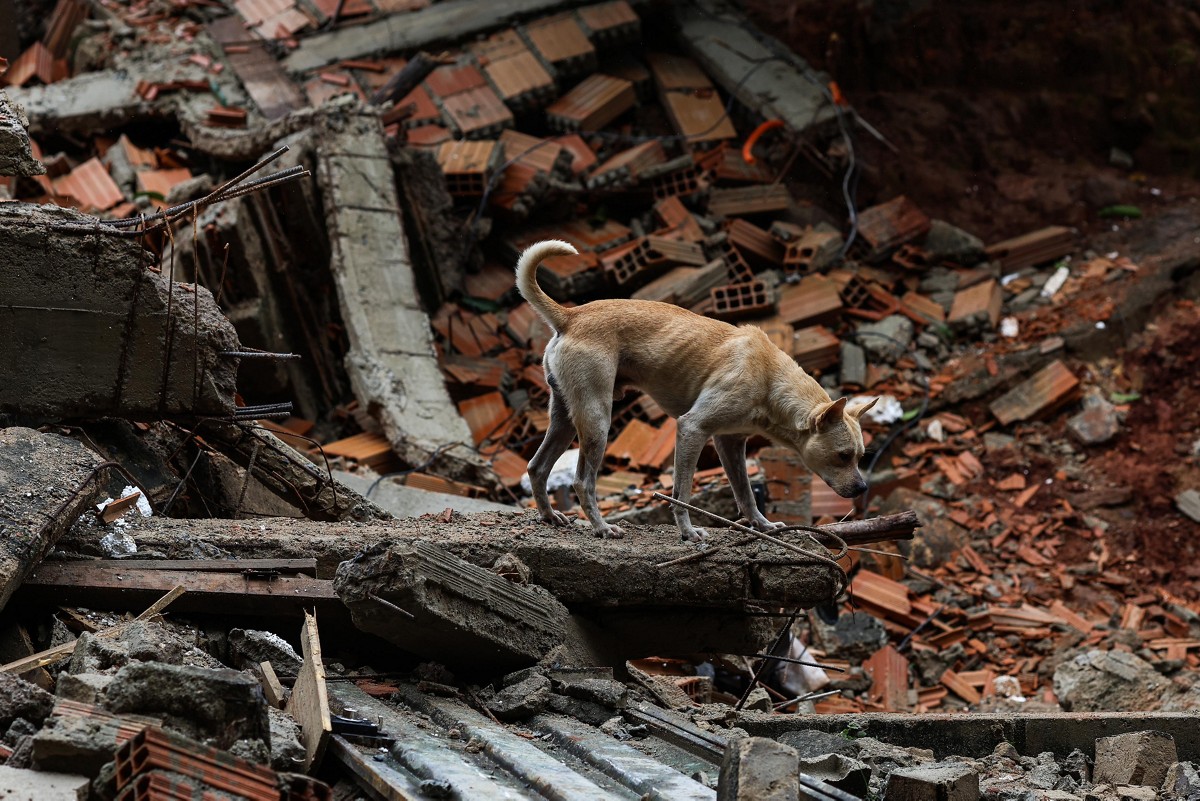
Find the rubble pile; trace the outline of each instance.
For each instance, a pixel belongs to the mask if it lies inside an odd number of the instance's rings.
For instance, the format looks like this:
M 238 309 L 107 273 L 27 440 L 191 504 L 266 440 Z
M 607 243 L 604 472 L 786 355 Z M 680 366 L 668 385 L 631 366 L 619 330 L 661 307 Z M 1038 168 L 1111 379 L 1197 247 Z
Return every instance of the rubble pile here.
M 1185 201 L 1147 188 L 1145 208 L 1107 205 L 1092 231 L 1046 223 L 991 244 L 925 211 L 916 192 L 880 199 L 858 189 L 862 136 L 890 145 L 830 80 L 717 0 L 686 4 L 362 0 L 207 3 L 60 0 L 44 20 L 21 19 L 21 47 L 0 78 L 0 279 L 0 681 L 0 789 L 46 798 L 937 798 L 1142 799 L 1200 795 L 1200 600 L 1191 534 L 1200 518 L 1196 333 L 1200 228 Z M 657 492 L 670 493 L 676 423 L 645 394 L 616 398 L 599 491 L 602 512 L 632 532 L 627 540 L 596 540 L 585 527 L 548 528 L 531 508 L 526 467 L 547 429 L 549 389 L 540 358 L 552 332 L 516 294 L 512 267 L 523 248 L 551 237 L 580 251 L 546 261 L 541 283 L 562 304 L 620 297 L 659 300 L 762 331 L 837 396 L 877 398 L 863 420 L 870 491 L 857 501 L 840 498 L 786 449 L 752 439 L 747 469 L 766 517 L 794 526 L 780 543 L 719 526 L 702 549 L 682 543 Z M 704 451 L 695 503 L 730 522 L 738 513 L 715 450 Z M 557 507 L 572 510 L 573 450 L 550 478 Z

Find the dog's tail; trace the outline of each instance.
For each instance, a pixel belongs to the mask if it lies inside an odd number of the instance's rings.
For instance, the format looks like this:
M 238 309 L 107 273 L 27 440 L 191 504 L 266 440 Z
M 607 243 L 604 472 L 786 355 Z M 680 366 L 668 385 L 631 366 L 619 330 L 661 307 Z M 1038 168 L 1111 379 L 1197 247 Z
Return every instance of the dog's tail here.
M 558 255 L 572 255 L 578 252 L 575 247 L 566 242 L 558 240 L 546 240 L 530 246 L 521 255 L 516 266 L 516 284 L 520 293 L 555 332 L 563 332 L 569 319 L 568 309 L 560 305 L 547 295 L 537 282 L 536 273 L 541 262 L 548 257 Z

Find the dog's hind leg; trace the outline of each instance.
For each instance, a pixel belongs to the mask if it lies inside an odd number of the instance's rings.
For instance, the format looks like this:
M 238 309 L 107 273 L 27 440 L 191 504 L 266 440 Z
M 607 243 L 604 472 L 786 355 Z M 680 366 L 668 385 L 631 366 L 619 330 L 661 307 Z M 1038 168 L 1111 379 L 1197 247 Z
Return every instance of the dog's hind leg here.
M 547 491 L 547 480 L 554 465 L 560 456 L 567 450 L 575 436 L 575 430 L 572 424 L 568 410 L 559 393 L 552 390 L 549 408 L 549 425 L 544 440 L 528 464 L 528 470 L 533 495 L 543 520 L 554 525 L 565 526 L 570 522 L 563 510 L 555 510 L 551 506 Z
M 769 531 L 784 524 L 773 524 L 759 511 L 755 502 L 746 466 L 746 437 L 742 435 L 715 435 L 713 439 L 715 448 L 726 473 L 739 508 L 744 516 L 756 530 Z
M 678 417 L 675 456 L 675 468 L 673 478 L 672 498 L 688 503 L 690 498 L 694 474 L 700 454 L 708 438 L 707 430 L 700 424 L 698 415 L 692 410 Z M 683 540 L 697 542 L 703 540 L 707 533 L 704 529 L 693 527 L 688 510 L 680 506 L 672 505 L 672 511 Z
M 596 536 L 615 539 L 621 538 L 625 535 L 620 527 L 611 525 L 604 521 L 597 502 L 596 483 L 606 447 L 609 427 L 611 423 L 611 395 L 592 397 L 580 404 L 582 408 L 576 410 L 575 422 L 580 444 L 580 454 L 574 486 L 576 493 Z

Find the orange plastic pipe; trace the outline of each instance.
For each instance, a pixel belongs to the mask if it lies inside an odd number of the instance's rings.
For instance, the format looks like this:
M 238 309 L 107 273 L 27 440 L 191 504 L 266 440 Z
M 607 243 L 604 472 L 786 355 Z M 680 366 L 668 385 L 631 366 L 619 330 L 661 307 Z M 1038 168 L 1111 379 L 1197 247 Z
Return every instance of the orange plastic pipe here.
M 769 120 L 759 125 L 746 140 L 742 148 L 742 156 L 745 163 L 750 164 L 754 164 L 756 160 L 752 153 L 752 149 L 754 145 L 765 133 L 773 129 L 784 126 L 784 121 L 777 119 Z

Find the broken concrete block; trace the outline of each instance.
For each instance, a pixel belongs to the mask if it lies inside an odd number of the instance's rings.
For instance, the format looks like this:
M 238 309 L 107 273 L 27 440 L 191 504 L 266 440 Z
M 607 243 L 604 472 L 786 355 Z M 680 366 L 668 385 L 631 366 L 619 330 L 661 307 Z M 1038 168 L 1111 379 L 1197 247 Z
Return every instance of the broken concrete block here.
M 1083 400 L 1083 410 L 1067 419 L 1068 432 L 1083 445 L 1098 445 L 1111 441 L 1120 432 L 1120 419 L 1115 407 L 1102 396 L 1093 393 L 1085 396 Z
M 1194 799 L 1200 796 L 1200 770 L 1194 762 L 1177 762 L 1169 767 L 1161 788 L 1163 793 L 1170 797 L 1185 799 Z
M 842 384 L 858 387 L 866 387 L 867 373 L 866 356 L 863 348 L 856 344 L 844 340 L 840 345 L 839 367 L 840 371 L 840 380 Z
M 799 770 L 803 773 L 851 794 L 857 798 L 867 798 L 869 794 L 869 785 L 872 772 L 870 766 L 854 758 L 835 753 L 830 753 L 819 757 L 799 759 Z
M 931 262 L 951 261 L 965 267 L 972 266 L 985 258 L 985 245 L 979 238 L 942 220 L 932 219 L 929 231 L 922 246 L 928 255 Z
M 396 644 L 404 650 L 448 664 L 473 665 L 490 670 L 516 669 L 535 663 L 567 638 L 569 616 L 565 607 L 541 587 L 516 585 L 482 567 L 475 566 L 430 543 L 419 540 L 409 545 L 381 544 L 338 566 L 333 587 L 350 610 L 356 626 Z
M 96 705 L 102 704 L 105 690 L 112 680 L 112 676 L 98 673 L 87 673 L 73 674 L 65 672 L 59 675 L 55 689 L 56 696 L 63 699 Z
M 1189 489 L 1181 492 L 1176 495 L 1175 500 L 1176 507 L 1185 515 L 1195 522 L 1200 523 L 1200 491 L 1193 489 Z
M 50 550 L 58 539 L 91 504 L 98 493 L 99 482 L 92 482 L 92 474 L 101 459 L 74 440 L 54 434 L 44 434 L 28 428 L 13 427 L 0 430 L 0 610 L 5 606 L 14 592 Z M 18 364 L 34 356 L 24 350 L 19 360 L 12 354 L 3 353 L 5 343 L 0 343 L 0 365 L 10 365 L 0 386 L 0 398 L 14 385 L 23 383 L 16 376 L 20 372 L 39 386 L 46 380 L 41 363 L 37 370 L 17 368 Z M 9 266 L 0 272 L 0 297 L 10 298 L 2 288 L 7 276 L 22 270 L 4 259 L 5 238 L 0 232 L 0 263 Z M 25 386 L 26 391 L 36 393 L 40 390 Z
M 0 766 L 0 798 L 17 801 L 85 801 L 89 796 L 90 777 L 64 773 L 45 772 L 4 766 Z
M 268 707 L 262 695 L 258 681 L 249 674 L 228 669 L 220 670 L 146 662 L 130 664 L 119 670 L 106 691 L 107 707 L 115 712 L 160 714 L 171 728 L 225 750 L 241 739 L 269 740 Z
M 900 358 L 906 351 L 914 335 L 915 328 L 913 323 L 909 318 L 902 315 L 892 315 L 877 322 L 862 323 L 857 326 L 856 342 L 872 360 L 880 360 L 890 363 Z
M 797 752 L 790 747 L 766 738 L 751 737 L 730 742 L 726 749 L 719 776 L 717 792 L 717 801 L 794 801 L 800 798 L 800 790 Z
M 1109 712 L 1154 710 L 1159 707 L 1170 682 L 1155 670 L 1154 666 L 1134 654 L 1116 650 L 1108 651 L 1093 649 L 1060 663 L 1053 676 L 1053 690 L 1064 710 L 1070 712 Z
M 229 633 L 229 645 L 237 661 L 232 663 L 235 667 L 248 668 L 257 666 L 264 661 L 269 662 L 276 671 L 288 675 L 296 675 L 302 664 L 302 658 L 288 642 L 273 632 L 248 629 L 232 629 Z
M 306 757 L 305 747 L 300 741 L 300 728 L 293 718 L 282 710 L 271 707 L 268 710 L 271 755 L 270 760 L 271 767 L 280 771 L 295 771 L 304 761 Z
M 221 354 L 239 349 L 238 337 L 206 289 L 171 283 L 166 266 L 161 273 L 149 269 L 154 258 L 140 246 L 139 241 L 72 209 L 16 203 L 0 204 L 0 263 L 7 265 L 0 275 L 0 294 L 8 310 L 0 321 L 0 365 L 5 365 L 6 380 L 0 384 L 0 411 L 41 419 L 115 416 L 130 419 L 161 419 L 181 414 L 232 415 L 238 360 Z
M 888 778 L 886 793 L 887 801 L 976 801 L 981 797 L 978 774 L 968 766 L 957 763 L 936 763 L 931 765 L 902 768 L 892 771 Z
M 39 725 L 50 715 L 54 702 L 54 696 L 37 686 L 10 673 L 0 673 L 0 734 L 4 733 L 15 720 L 23 719 Z
M 94 777 L 105 764 L 111 762 L 114 753 L 120 744 L 142 728 L 153 725 L 161 725 L 162 721 L 156 718 L 134 715 L 114 715 L 98 707 L 66 701 L 58 703 L 43 727 L 30 740 L 29 764 L 41 770 L 70 771 Z
M 1139 785 L 1157 788 L 1162 785 L 1170 768 L 1178 761 L 1175 740 L 1170 734 L 1154 731 L 1143 731 L 1098 738 L 1095 743 L 1096 760 L 1092 779 L 1096 783 Z
M 40 175 L 46 172 L 44 165 L 33 156 L 29 138 L 26 128 L 28 123 L 20 109 L 10 103 L 4 91 L 0 91 L 0 175 L 11 176 L 15 175 L 26 176 Z
M 503 721 L 521 720 L 538 713 L 546 706 L 551 694 L 551 684 L 549 678 L 535 672 L 527 678 L 501 690 L 485 702 L 488 709 L 498 718 Z

